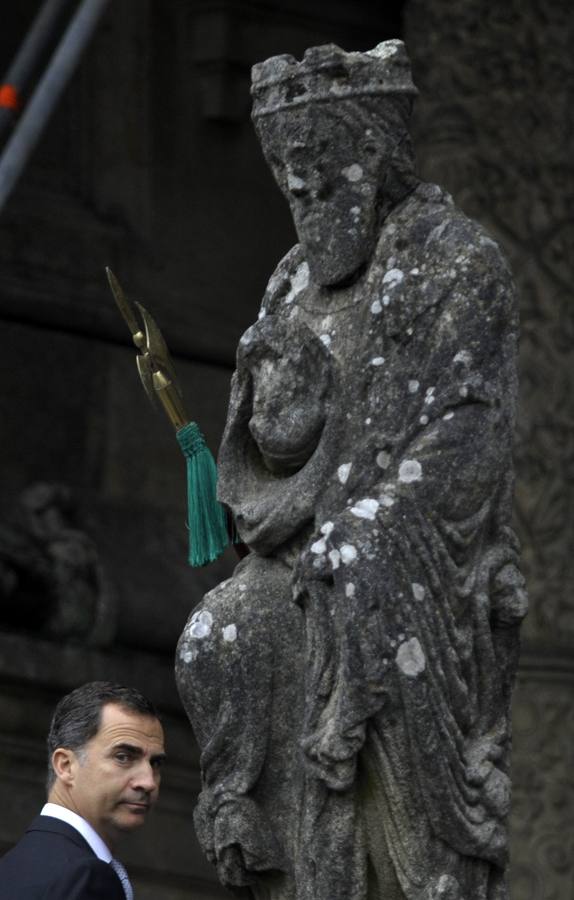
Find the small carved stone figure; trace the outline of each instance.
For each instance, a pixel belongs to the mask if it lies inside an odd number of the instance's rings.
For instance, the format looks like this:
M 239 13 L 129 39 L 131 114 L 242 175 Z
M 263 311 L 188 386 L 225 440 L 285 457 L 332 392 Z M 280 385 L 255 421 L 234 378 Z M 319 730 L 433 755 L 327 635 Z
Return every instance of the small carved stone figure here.
M 517 323 L 513 282 L 502 252 L 482 228 L 462 214 L 445 191 L 417 179 L 408 128 L 414 88 L 403 43 L 389 40 L 368 53 L 346 53 L 333 45 L 309 49 L 300 63 L 290 56 L 275 57 L 253 69 L 254 121 L 268 162 L 291 208 L 300 241 L 279 264 L 267 287 L 259 318 L 240 340 L 228 418 L 219 458 L 219 489 L 250 552 L 228 580 L 209 593 L 190 619 L 177 646 L 178 686 L 200 744 L 203 785 L 195 817 L 199 839 L 224 884 L 247 897 L 286 900 L 504 900 L 506 893 L 511 694 L 526 599 L 510 517 L 512 492 L 511 446 L 515 403 Z
M 18 509 L 13 521 L 0 523 L 0 624 L 55 638 L 82 642 L 94 646 L 107 646 L 115 638 L 117 613 L 115 595 L 105 574 L 94 541 L 77 526 L 75 504 L 70 490 L 64 485 L 39 482 L 28 486 L 19 498 Z

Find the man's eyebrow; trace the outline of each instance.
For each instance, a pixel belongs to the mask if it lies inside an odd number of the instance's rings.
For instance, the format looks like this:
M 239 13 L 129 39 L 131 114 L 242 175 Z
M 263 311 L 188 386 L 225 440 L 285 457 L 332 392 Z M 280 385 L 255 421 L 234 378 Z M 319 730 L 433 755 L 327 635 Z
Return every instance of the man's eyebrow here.
M 129 753 L 134 756 L 142 756 L 144 753 L 143 749 L 139 746 L 130 744 L 125 742 L 112 745 L 111 752 L 117 752 L 118 750 Z M 162 762 L 168 757 L 164 751 L 150 755 L 150 759 L 156 762 Z
M 112 745 L 111 751 L 114 752 L 120 750 L 130 753 L 133 755 L 142 755 L 143 751 L 141 747 L 136 745 L 132 745 L 126 742 L 121 742 L 116 744 Z

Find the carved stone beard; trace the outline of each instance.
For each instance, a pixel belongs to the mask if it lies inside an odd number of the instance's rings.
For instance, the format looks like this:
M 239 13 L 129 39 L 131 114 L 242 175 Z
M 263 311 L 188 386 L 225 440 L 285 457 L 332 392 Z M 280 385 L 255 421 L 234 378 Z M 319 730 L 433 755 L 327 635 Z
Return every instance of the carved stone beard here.
M 413 157 L 407 125 L 410 108 L 395 98 L 376 101 L 376 108 L 367 97 L 352 101 L 339 101 L 283 110 L 256 123 L 264 152 L 279 185 L 289 203 L 297 233 L 313 281 L 321 286 L 334 287 L 353 281 L 372 256 L 382 223 L 388 211 L 416 186 Z

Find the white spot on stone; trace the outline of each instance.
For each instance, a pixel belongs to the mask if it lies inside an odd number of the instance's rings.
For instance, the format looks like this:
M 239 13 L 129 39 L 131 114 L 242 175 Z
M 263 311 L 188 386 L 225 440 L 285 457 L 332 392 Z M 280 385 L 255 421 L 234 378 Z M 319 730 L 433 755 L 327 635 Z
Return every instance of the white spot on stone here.
M 350 598 L 354 597 L 355 593 L 355 585 L 352 583 L 347 583 L 345 586 L 345 597 Z
M 425 425 L 428 424 L 429 420 L 429 418 L 427 415 L 423 414 L 420 418 L 419 421 L 421 425 Z
M 360 212 L 361 213 L 360 207 L 356 206 L 355 206 L 350 209 L 350 213 L 356 221 L 360 216 Z
M 392 507 L 395 503 L 395 499 L 389 494 L 383 493 L 380 497 L 380 502 L 381 506 L 388 508 Z
M 240 583 L 239 586 L 238 590 L 242 593 L 246 591 L 247 589 L 247 587 L 245 583 Z
M 376 462 L 379 467 L 385 470 L 390 465 L 391 457 L 389 453 L 385 451 L 380 451 L 376 457 Z
M 335 570 L 339 567 L 341 559 L 340 552 L 336 549 L 334 549 L 329 552 L 328 556 L 332 566 L 333 570 Z
M 454 416 L 454 412 L 450 411 L 446 413 L 445 413 L 443 417 L 443 420 L 449 420 L 453 418 Z
M 399 471 L 399 481 L 406 483 L 416 482 L 422 478 L 422 468 L 420 463 L 415 459 L 409 459 L 404 461 L 400 464 Z
M 230 643 L 235 641 L 237 637 L 237 628 L 235 624 L 229 624 L 222 629 L 223 640 Z
M 366 425 L 370 425 L 372 421 L 373 420 L 369 417 L 365 419 L 365 423 Z
M 328 537 L 334 529 L 334 525 L 332 521 L 327 521 L 321 526 L 320 531 L 325 537 Z
M 373 315 L 377 315 L 381 313 L 382 311 L 382 306 L 380 300 L 376 299 L 371 305 L 370 310 Z
M 426 664 L 425 656 L 419 641 L 415 636 L 399 646 L 396 656 L 397 665 L 404 674 L 409 677 L 415 677 L 424 671 Z
M 358 163 L 354 163 L 349 166 L 341 170 L 341 174 L 350 182 L 356 182 L 360 181 L 363 177 L 363 169 Z
M 390 297 L 388 294 L 384 294 L 382 300 L 382 302 L 384 306 L 388 306 L 390 303 L 391 298 Z
M 379 356 L 374 358 L 369 363 L 373 366 L 378 367 L 383 365 L 385 361 L 384 357 Z
M 289 171 L 287 179 L 287 186 L 289 190 L 301 190 L 305 187 L 305 183 L 303 179 Z
M 193 614 L 190 626 L 188 630 L 190 637 L 196 639 L 201 639 L 207 637 L 211 632 L 213 621 L 213 616 L 208 610 L 200 610 Z
M 348 565 L 352 562 L 357 558 L 358 554 L 357 550 L 355 546 L 351 544 L 343 544 L 340 548 L 341 561 L 342 561 L 344 565 Z
M 337 474 L 339 480 L 341 484 L 345 484 L 347 482 L 349 475 L 351 469 L 352 463 L 344 463 L 338 467 Z
M 313 554 L 324 554 L 326 551 L 326 542 L 324 538 L 322 538 L 315 542 L 311 545 L 310 549 Z
M 331 344 L 332 339 L 330 335 L 326 333 L 325 333 L 321 335 L 320 334 L 320 339 L 323 344 L 328 348 Z
M 373 498 L 366 498 L 357 502 L 355 506 L 351 508 L 351 513 L 357 517 L 371 520 L 375 520 L 376 513 L 379 507 L 379 501 Z
M 464 384 L 459 390 L 459 395 L 465 399 L 468 395 L 468 387 Z
M 417 392 L 420 388 L 420 384 L 418 380 L 409 380 L 408 385 L 408 389 L 409 393 L 413 394 Z
M 453 362 L 460 362 L 469 365 L 472 361 L 472 356 L 469 351 L 465 350 L 460 350 L 453 358 Z
M 410 270 L 410 274 L 414 275 L 418 275 L 420 271 L 418 267 L 414 267 L 414 268 Z
M 425 592 L 425 588 L 419 583 L 412 583 L 411 587 L 413 595 L 415 600 L 420 601 L 424 600 Z
M 180 659 L 187 664 L 193 661 L 196 654 L 195 649 L 186 642 L 184 642 L 181 647 L 179 654 Z
M 291 287 L 285 298 L 285 303 L 291 303 L 298 294 L 308 286 L 310 274 L 307 262 L 302 262 L 298 267 L 294 275 L 291 279 Z
M 402 282 L 404 278 L 404 272 L 397 268 L 393 268 L 387 271 L 383 277 L 382 284 L 386 285 L 390 288 L 394 287 Z
M 265 308 L 261 308 L 258 314 L 258 319 L 260 320 L 266 316 L 266 312 Z

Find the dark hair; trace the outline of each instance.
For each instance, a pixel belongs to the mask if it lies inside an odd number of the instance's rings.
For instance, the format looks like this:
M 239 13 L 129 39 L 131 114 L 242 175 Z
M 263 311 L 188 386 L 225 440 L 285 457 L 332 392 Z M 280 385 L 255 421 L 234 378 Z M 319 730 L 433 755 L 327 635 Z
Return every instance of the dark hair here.
M 48 792 L 56 780 L 52 765 L 52 753 L 59 747 L 79 751 L 98 732 L 101 720 L 101 712 L 104 705 L 112 703 L 138 714 L 160 719 L 155 706 L 135 688 L 104 681 L 94 681 L 77 688 L 62 698 L 56 706 L 52 719 L 47 740 L 48 760 L 48 776 L 47 783 Z

